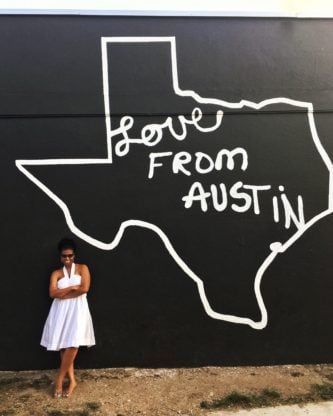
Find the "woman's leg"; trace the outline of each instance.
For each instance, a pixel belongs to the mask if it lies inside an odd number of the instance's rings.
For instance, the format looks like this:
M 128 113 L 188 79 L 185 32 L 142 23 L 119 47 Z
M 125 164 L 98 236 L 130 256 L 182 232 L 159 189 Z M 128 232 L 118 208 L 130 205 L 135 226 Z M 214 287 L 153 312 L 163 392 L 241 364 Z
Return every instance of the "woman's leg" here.
M 68 373 L 70 382 L 68 390 L 66 395 L 70 395 L 76 386 L 74 375 L 74 361 L 78 352 L 78 348 L 74 347 L 70 347 L 65 349 L 61 351 L 61 364 L 58 375 L 56 381 L 55 388 L 55 392 L 58 393 L 62 392 L 62 387 L 65 375 Z
M 61 363 L 62 362 L 63 356 L 65 349 L 64 349 L 60 350 Z M 70 372 L 67 373 L 69 380 L 71 380 L 71 375 L 68 373 Z M 74 367 L 73 370 L 74 372 Z
M 74 360 L 73 362 L 68 370 L 67 374 L 68 374 L 69 379 L 69 383 L 68 387 L 65 392 L 65 395 L 68 396 L 72 393 L 75 388 L 77 384 L 75 379 L 74 370 Z
M 62 384 L 61 380 L 59 380 L 59 372 L 58 374 L 57 377 L 55 381 L 55 386 L 53 396 L 54 394 L 54 398 L 58 398 L 62 396 Z M 64 352 L 66 350 L 62 349 L 60 351 L 60 367 L 61 368 Z M 59 370 L 60 373 L 60 369 Z

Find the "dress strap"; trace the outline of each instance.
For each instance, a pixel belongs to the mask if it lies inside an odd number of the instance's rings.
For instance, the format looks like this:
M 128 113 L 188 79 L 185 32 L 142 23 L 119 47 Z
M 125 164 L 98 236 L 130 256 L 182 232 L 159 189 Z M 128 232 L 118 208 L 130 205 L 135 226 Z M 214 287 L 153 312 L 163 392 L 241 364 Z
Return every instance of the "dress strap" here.
M 69 278 L 73 275 L 75 274 L 75 263 L 72 263 L 70 275 L 69 277 L 68 272 L 65 266 L 63 268 L 63 272 L 65 277 Z

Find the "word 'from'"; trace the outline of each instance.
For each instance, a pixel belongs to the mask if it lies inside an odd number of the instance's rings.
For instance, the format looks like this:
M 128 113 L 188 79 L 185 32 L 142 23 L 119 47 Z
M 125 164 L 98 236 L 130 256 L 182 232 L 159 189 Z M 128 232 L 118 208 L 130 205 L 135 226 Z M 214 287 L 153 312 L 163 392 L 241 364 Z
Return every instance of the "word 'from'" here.
M 241 170 L 245 171 L 248 167 L 248 155 L 245 149 L 238 147 L 232 150 L 224 149 L 221 149 L 214 158 L 203 152 L 197 152 L 193 155 L 186 151 L 182 151 L 175 154 L 171 151 L 150 153 L 149 158 L 150 159 L 148 177 L 150 179 L 154 177 L 156 168 L 159 168 L 163 166 L 167 158 L 172 158 L 172 171 L 175 175 L 181 173 L 187 176 L 191 176 L 190 166 L 194 167 L 195 171 L 200 174 L 207 174 L 215 170 L 220 171 L 225 167 L 229 170 L 234 170 L 237 160 Z

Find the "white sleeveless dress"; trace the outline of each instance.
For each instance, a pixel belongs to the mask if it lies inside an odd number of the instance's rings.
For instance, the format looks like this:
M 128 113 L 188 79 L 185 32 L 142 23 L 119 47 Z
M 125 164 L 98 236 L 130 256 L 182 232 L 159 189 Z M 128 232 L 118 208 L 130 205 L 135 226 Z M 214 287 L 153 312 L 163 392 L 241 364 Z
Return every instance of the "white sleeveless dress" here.
M 90 313 L 86 293 L 75 298 L 67 299 L 54 298 L 47 319 L 45 323 L 41 341 L 41 345 L 45 347 L 49 350 L 58 351 L 63 348 L 85 346 L 89 347 L 95 345 L 95 339 L 91 315 Z M 61 289 L 81 284 L 81 276 L 75 273 L 75 264 L 73 263 L 71 269 L 70 277 L 65 267 L 63 269 L 64 276 L 58 280 L 57 287 Z

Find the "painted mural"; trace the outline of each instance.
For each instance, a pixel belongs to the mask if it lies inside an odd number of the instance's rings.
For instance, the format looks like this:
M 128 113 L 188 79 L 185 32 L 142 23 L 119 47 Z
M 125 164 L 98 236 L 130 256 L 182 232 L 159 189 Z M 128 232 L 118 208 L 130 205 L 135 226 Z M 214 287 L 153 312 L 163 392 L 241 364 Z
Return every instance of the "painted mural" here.
M 18 16 L 14 22 L 19 33 L 28 33 L 22 44 L 16 34 L 13 51 L 4 46 L 11 30 L 5 31 L 1 47 L 10 65 L 0 73 L 2 94 L 6 100 L 1 121 L 6 162 L 15 168 L 8 186 L 21 203 L 7 202 L 8 223 L 34 241 L 28 248 L 27 261 L 30 279 L 24 282 L 25 292 L 37 298 L 33 333 L 37 335 L 48 306 L 46 289 L 49 269 L 53 269 L 52 244 L 64 235 L 74 236 L 92 268 L 93 281 L 90 302 L 96 322 L 97 355 L 90 353 L 82 358 L 85 366 L 149 366 L 261 364 L 327 361 L 330 354 L 326 347 L 319 353 L 305 348 L 311 333 L 318 331 L 317 341 L 326 346 L 331 333 L 325 323 L 331 314 L 330 243 L 329 233 L 332 210 L 332 155 L 329 75 L 325 69 L 333 55 L 331 30 L 326 21 L 310 21 L 281 19 L 125 18 Z M 19 368 L 45 367 L 50 362 L 39 353 L 27 364 L 18 364 Z M 11 235 L 8 250 L 23 250 L 14 235 L 5 230 L 5 236 Z M 17 263 L 12 271 L 15 281 L 21 282 L 24 267 Z M 9 326 L 5 331 L 8 347 L 16 339 Z M 291 352 L 289 339 L 295 335 L 298 340 Z M 19 212 L 17 221 L 12 220 L 13 204 Z M 13 20 L 9 17 L 2 17 L 4 29 Z M 43 254 L 43 260 L 37 265 L 35 253 Z M 131 346 L 134 340 L 140 347 L 135 351 Z M 315 27 L 318 39 L 310 37 Z M 12 293 L 7 286 L 2 293 Z M 27 301 L 23 296 L 22 310 Z
M 193 90 L 181 90 L 178 81 L 176 39 L 172 37 L 113 37 L 101 38 L 103 84 L 106 130 L 106 158 L 90 159 L 71 158 L 60 159 L 16 160 L 19 170 L 44 192 L 62 209 L 69 229 L 78 237 L 102 250 L 113 250 L 118 246 L 127 227 L 143 227 L 155 232 L 163 242 L 169 254 L 188 277 L 196 283 L 202 304 L 207 314 L 212 318 L 249 326 L 255 329 L 264 329 L 268 320 L 267 308 L 261 293 L 260 284 L 266 270 L 278 254 L 282 253 L 303 235 L 306 230 L 323 217 L 332 213 L 332 191 L 330 183 L 333 166 L 321 143 L 316 130 L 312 104 L 284 97 L 270 98 L 257 103 L 246 100 L 232 103 L 216 98 L 203 98 Z M 147 174 L 141 176 L 142 183 L 150 179 L 145 187 L 151 199 L 160 199 L 160 195 L 149 190 L 149 182 L 160 182 L 161 192 L 165 186 L 159 177 L 159 171 L 164 170 L 170 176 L 174 175 L 172 183 L 177 181 L 177 175 L 185 175 L 193 181 L 188 190 L 184 189 L 175 209 L 186 215 L 186 210 L 195 209 L 203 218 L 209 209 L 219 213 L 215 227 L 222 230 L 230 218 L 228 211 L 241 215 L 246 212 L 253 223 L 253 231 L 256 231 L 256 217 L 262 214 L 264 200 L 269 200 L 271 207 L 266 207 L 266 221 L 277 228 L 278 241 L 274 241 L 274 233 L 258 237 L 267 245 L 257 260 L 258 270 L 247 278 L 253 282 L 253 291 L 261 317 L 256 321 L 247 316 L 237 316 L 225 311 L 221 312 L 212 308 L 205 290 L 204 277 L 195 273 L 190 263 L 182 258 L 182 247 L 176 247 L 168 236 L 168 229 L 159 227 L 157 222 L 151 220 L 148 212 L 142 216 L 126 219 L 120 223 L 117 232 L 106 241 L 99 240 L 77 225 L 68 202 L 61 199 L 44 183 L 28 171 L 30 166 L 41 166 L 86 165 L 92 168 L 102 165 L 106 175 L 112 176 L 117 168 L 114 159 L 126 165 L 126 157 L 130 151 L 134 153 L 139 146 L 146 147 L 140 155 Z M 307 202 L 317 197 L 300 183 L 295 188 L 292 202 L 288 197 L 288 182 L 279 181 L 279 177 L 267 172 L 267 177 L 260 173 L 256 183 L 243 183 L 246 173 L 251 170 L 251 164 L 259 163 L 246 149 L 246 137 L 232 137 L 234 147 L 230 147 L 230 139 L 224 129 L 223 116 L 226 109 L 240 110 L 247 109 L 260 110 L 279 106 L 283 106 L 285 112 L 303 111 L 304 134 L 305 146 L 312 146 L 313 160 L 321 159 L 322 164 L 319 168 L 327 171 L 327 191 L 317 203 L 316 211 L 305 214 Z M 195 107 L 187 114 L 168 116 L 160 122 L 135 125 L 136 121 L 134 115 L 126 114 L 113 124 L 112 117 L 112 92 L 109 87 L 109 78 L 113 77 L 112 46 L 122 47 L 126 56 L 138 45 L 142 48 L 147 45 L 149 50 L 152 43 L 158 49 L 161 44 L 170 50 L 170 61 L 166 71 L 172 74 L 172 87 L 175 97 L 185 97 L 190 99 Z M 166 147 L 162 142 L 190 142 L 193 133 L 200 135 L 201 145 L 200 150 L 193 153 L 183 150 L 160 151 Z M 211 177 L 217 172 L 219 180 L 223 180 L 225 169 L 232 172 L 227 181 L 204 186 L 200 180 L 201 176 Z M 234 279 L 233 274 L 239 273 L 235 264 L 232 276 L 223 276 L 223 265 L 226 260 L 221 252 L 221 264 L 214 270 L 221 275 L 221 279 Z M 204 152 L 210 145 L 211 135 L 219 145 L 218 151 L 214 154 Z M 290 134 L 282 129 L 279 139 L 296 140 Z M 208 105 L 214 107 L 214 114 L 209 117 L 204 114 Z M 254 152 L 261 153 L 261 137 Z M 227 243 L 235 246 L 235 239 L 229 238 Z M 293 144 L 289 143 L 285 151 L 289 152 Z M 253 243 L 249 242 L 245 250 L 250 250 Z M 201 256 L 200 249 L 192 255 Z M 139 70 L 133 67 L 133 76 Z M 269 142 L 273 139 L 268 136 L 264 139 Z M 98 203 L 104 204 L 103 196 Z M 147 210 L 156 203 L 152 201 Z M 260 123 L 257 127 L 260 136 Z M 130 51 L 125 50 L 130 44 Z

